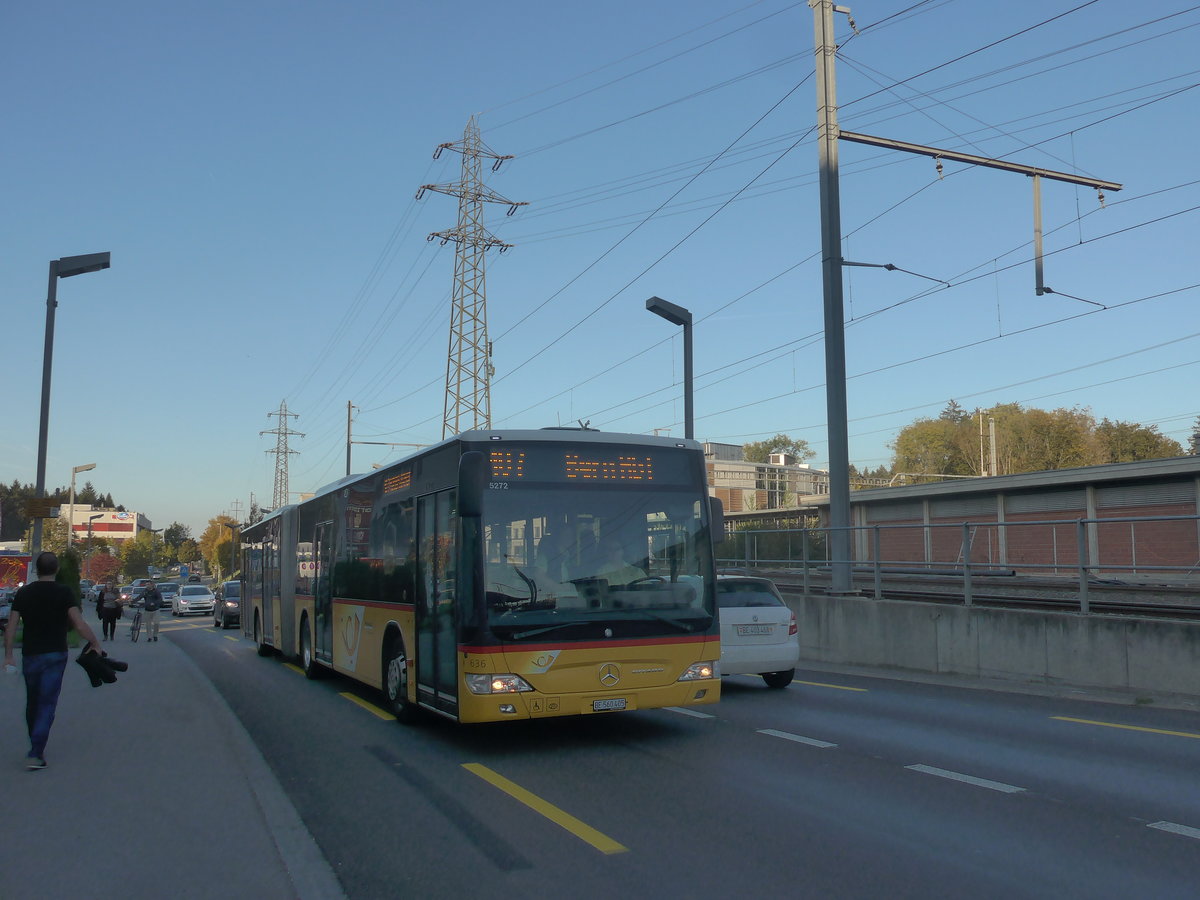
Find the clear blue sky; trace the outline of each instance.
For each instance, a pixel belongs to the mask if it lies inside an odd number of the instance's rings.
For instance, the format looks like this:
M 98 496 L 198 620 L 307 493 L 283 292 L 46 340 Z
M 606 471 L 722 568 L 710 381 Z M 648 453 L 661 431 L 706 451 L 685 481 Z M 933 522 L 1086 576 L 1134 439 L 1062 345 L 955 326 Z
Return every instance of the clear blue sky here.
M 284 399 L 294 413 L 290 489 L 312 490 L 344 473 L 346 402 L 356 404 L 355 439 L 423 443 L 440 439 L 454 249 L 424 238 L 456 223 L 456 200 L 417 187 L 459 179 L 459 155 L 431 156 L 477 113 L 487 145 L 514 158 L 487 181 L 494 192 L 530 204 L 511 218 L 490 206 L 487 226 L 514 249 L 488 258 L 488 309 L 496 372 L 491 403 L 496 427 L 537 427 L 586 420 L 606 430 L 682 433 L 680 331 L 643 310 L 652 294 L 690 308 L 696 317 L 697 438 L 738 443 L 784 432 L 806 439 L 827 463 L 811 12 L 805 2 L 713 0 L 602 3 L 63 2 L 8 4 L 1 18 L 0 295 L 3 311 L 5 416 L 0 441 L 0 480 L 34 482 L 48 260 L 108 249 L 113 268 L 59 283 L 47 485 L 66 485 L 72 466 L 95 461 L 94 484 L 162 526 L 178 519 L 198 533 L 212 516 L 273 493 L 272 413 Z M 850 460 L 860 466 L 886 465 L 897 430 L 955 399 L 968 410 L 1011 401 L 1046 408 L 1086 406 L 1096 417 L 1143 423 L 1185 442 L 1196 416 L 1198 179 L 1200 7 L 1185 2 L 852 2 L 859 37 L 840 19 L 838 83 L 842 128 L 1094 176 L 1125 185 L 1100 210 L 1093 190 L 1048 182 L 1043 189 L 1049 296 L 1033 295 L 1031 180 L 948 162 L 939 181 L 932 159 L 841 143 L 844 257 L 926 275 L 856 268 L 845 279 Z M 360 445 L 353 454 L 356 472 L 407 452 Z

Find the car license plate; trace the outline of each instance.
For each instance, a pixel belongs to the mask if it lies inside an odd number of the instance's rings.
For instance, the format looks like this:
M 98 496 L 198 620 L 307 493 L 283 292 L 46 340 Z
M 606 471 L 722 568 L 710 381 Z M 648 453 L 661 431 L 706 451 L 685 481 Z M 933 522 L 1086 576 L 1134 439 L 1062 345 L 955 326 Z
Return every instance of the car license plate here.
M 627 706 L 627 702 L 626 698 L 615 698 L 609 699 L 593 700 L 593 711 L 605 711 L 624 710 Z
M 739 625 L 735 626 L 737 635 L 770 635 L 773 631 L 773 626 L 769 624 L 753 624 L 749 625 Z

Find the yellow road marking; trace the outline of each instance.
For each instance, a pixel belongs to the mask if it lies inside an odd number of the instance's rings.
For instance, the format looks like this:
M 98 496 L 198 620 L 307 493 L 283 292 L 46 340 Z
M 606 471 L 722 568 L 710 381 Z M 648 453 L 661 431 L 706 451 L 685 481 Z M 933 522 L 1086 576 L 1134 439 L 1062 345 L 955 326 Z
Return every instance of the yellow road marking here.
M 304 674 L 304 670 L 298 666 L 291 663 L 283 663 L 284 667 L 302 675 Z
M 628 852 L 627 848 L 550 803 L 544 800 L 481 764 L 467 763 L 463 767 L 566 830 L 603 853 L 608 854 Z
M 239 638 L 231 635 L 224 635 L 225 639 L 227 639 L 235 642 L 240 640 Z
M 868 689 L 847 686 L 794 679 L 792 683 L 798 683 L 807 685 L 854 692 L 868 692 Z
M 340 696 L 348 700 L 384 720 L 393 720 L 395 717 L 388 713 L 384 710 L 370 703 L 351 693 L 341 691 Z
M 1151 728 L 1077 718 L 1061 716 L 1053 716 L 1052 719 L 1068 722 L 1126 730 L 1190 738 L 1195 739 L 1200 739 L 1200 734 Z

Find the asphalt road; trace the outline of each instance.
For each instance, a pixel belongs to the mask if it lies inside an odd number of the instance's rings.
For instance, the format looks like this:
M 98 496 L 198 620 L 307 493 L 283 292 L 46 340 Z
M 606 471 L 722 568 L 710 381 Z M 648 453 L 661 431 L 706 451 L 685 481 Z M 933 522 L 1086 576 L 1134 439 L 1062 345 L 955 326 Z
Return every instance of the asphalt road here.
M 432 718 L 412 728 L 378 716 L 379 696 L 337 676 L 310 683 L 284 660 L 258 658 L 250 642 L 196 620 L 170 621 L 174 639 L 212 680 L 258 745 L 351 898 L 400 897 L 726 897 L 1196 897 L 1200 871 L 1200 714 L 1189 712 L 809 671 L 784 691 L 768 691 L 757 678 L 726 678 L 721 703 L 699 714 L 664 710 L 491 726 L 456 726 Z

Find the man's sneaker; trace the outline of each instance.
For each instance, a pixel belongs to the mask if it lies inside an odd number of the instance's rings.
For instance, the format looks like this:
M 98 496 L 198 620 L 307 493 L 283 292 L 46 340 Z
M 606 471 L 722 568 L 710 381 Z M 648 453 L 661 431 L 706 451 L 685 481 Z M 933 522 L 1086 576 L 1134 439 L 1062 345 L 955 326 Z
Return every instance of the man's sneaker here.
M 38 757 L 31 757 L 27 759 L 27 769 L 31 771 L 39 770 L 47 768 L 47 764 L 44 758 Z

